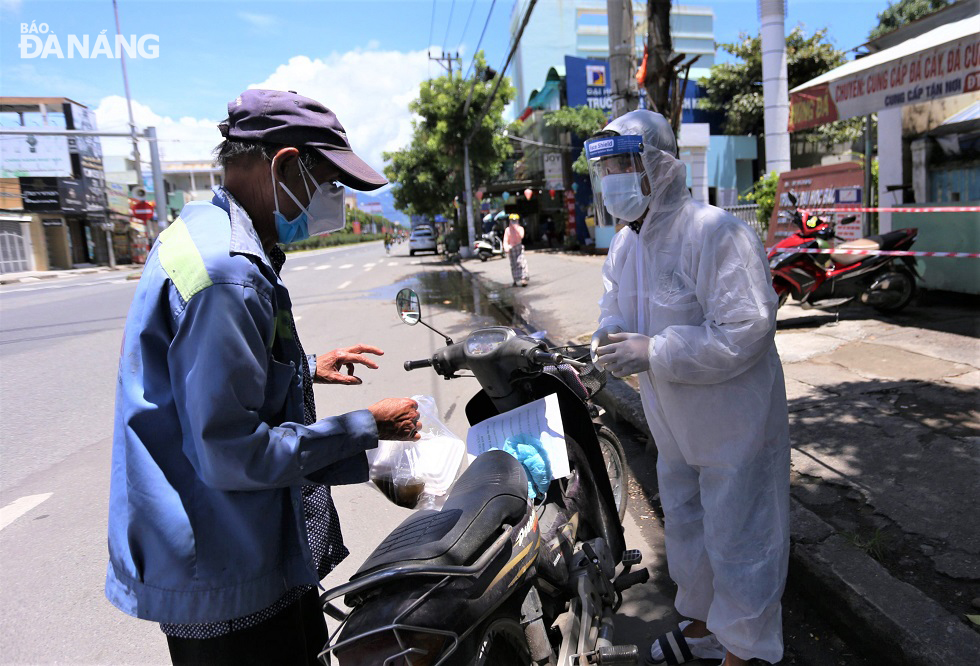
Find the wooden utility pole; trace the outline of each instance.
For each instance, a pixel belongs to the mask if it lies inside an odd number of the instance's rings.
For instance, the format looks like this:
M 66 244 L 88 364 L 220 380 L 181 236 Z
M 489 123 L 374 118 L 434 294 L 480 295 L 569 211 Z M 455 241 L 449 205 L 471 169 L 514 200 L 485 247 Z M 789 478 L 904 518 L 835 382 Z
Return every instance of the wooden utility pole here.
M 635 74 L 635 37 L 632 4 L 632 0 L 607 0 L 607 13 L 612 106 L 612 116 L 615 118 L 637 108 L 639 102 L 634 82 Z

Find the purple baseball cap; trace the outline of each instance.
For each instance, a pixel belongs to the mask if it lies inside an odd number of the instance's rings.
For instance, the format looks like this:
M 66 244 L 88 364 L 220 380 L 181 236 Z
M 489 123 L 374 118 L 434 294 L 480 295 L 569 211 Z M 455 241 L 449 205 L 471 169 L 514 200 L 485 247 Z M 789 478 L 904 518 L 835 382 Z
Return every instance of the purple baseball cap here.
M 291 91 L 248 89 L 228 104 L 228 118 L 217 126 L 224 138 L 289 146 L 313 148 L 342 171 L 337 180 L 354 189 L 364 191 L 376 190 L 388 181 L 353 152 L 344 129 L 333 112 L 318 102 Z

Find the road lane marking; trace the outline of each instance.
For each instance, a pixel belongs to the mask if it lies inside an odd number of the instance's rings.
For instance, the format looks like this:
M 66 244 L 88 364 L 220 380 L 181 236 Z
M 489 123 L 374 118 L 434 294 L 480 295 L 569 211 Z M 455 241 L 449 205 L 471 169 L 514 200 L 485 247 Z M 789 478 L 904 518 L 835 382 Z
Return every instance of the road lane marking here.
M 317 271 L 324 270 L 331 268 L 331 265 L 320 265 L 322 266 L 318 266 L 313 270 L 319 270 Z
M 344 289 L 349 286 L 352 282 L 350 281 L 345 281 L 337 287 L 338 291 L 340 289 Z
M 364 267 L 364 271 L 367 272 L 371 271 L 373 269 L 374 265 L 375 264 L 366 264 Z
M 294 271 L 304 270 L 308 268 L 309 267 L 305 265 L 301 265 L 293 268 Z
M 345 264 L 339 267 L 342 270 L 346 269 L 353 268 L 353 264 Z
M 389 262 L 387 265 L 387 266 L 392 267 L 396 266 L 399 264 L 396 262 Z
M 44 493 L 20 498 L 0 509 L 0 530 L 4 529 L 18 518 L 30 511 L 51 497 L 54 493 Z
M 411 263 L 411 265 L 418 265 L 422 263 L 421 260 L 415 260 L 409 263 Z
M 293 321 L 296 322 L 300 321 L 302 318 L 302 316 L 300 315 L 294 315 L 293 317 Z

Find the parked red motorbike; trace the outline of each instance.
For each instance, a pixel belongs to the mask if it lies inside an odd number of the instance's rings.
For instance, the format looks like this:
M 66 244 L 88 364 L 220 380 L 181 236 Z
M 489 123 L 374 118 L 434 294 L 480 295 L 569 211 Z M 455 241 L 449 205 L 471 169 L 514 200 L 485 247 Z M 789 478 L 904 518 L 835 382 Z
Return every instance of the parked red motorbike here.
M 798 208 L 791 215 L 792 221 L 800 230 L 778 242 L 768 253 L 773 283 L 781 307 L 791 295 L 804 309 L 837 307 L 856 299 L 882 312 L 894 313 L 906 307 L 915 295 L 918 274 L 913 257 L 847 254 L 839 250 L 909 250 L 918 234 L 917 228 L 907 228 L 833 245 L 834 240 L 844 241 L 835 233 L 837 225 Z M 801 249 L 824 249 L 827 253 L 803 253 Z M 854 223 L 856 217 L 850 216 L 841 220 L 840 224 Z M 795 195 L 789 194 L 792 205 L 798 204 Z

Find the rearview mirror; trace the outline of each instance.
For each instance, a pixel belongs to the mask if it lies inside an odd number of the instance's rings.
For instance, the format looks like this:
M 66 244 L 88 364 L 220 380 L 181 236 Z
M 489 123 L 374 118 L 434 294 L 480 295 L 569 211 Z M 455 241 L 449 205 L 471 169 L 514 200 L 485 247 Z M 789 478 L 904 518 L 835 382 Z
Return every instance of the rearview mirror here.
M 795 195 L 791 192 L 788 193 L 788 198 L 790 201 L 792 205 L 796 206 L 798 201 Z
M 853 216 L 849 216 L 842 218 L 839 222 L 839 224 L 847 224 L 854 223 L 857 219 L 857 217 L 852 215 Z
M 417 325 L 421 320 L 421 308 L 418 294 L 410 289 L 406 288 L 399 291 L 396 297 L 396 311 L 403 322 L 409 325 Z

